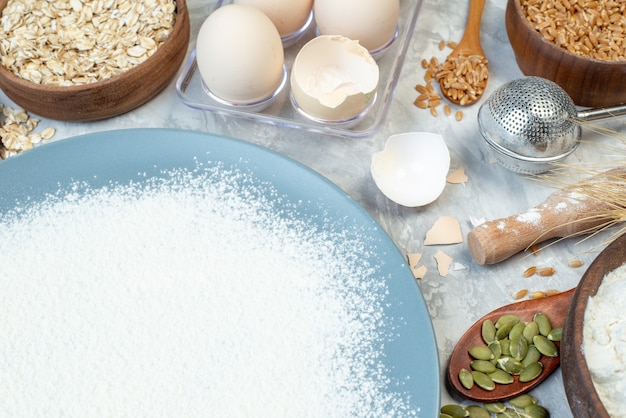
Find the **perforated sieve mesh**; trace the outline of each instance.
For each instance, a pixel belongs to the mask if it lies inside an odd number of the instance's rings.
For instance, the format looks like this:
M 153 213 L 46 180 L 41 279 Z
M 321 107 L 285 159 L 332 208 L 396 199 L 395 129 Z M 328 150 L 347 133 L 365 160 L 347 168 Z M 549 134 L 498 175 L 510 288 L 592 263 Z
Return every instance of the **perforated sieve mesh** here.
M 573 102 L 563 89 L 551 81 L 537 77 L 524 77 L 510 82 L 497 89 L 480 108 L 479 115 L 479 127 L 486 140 L 506 153 L 524 157 L 537 158 L 549 158 L 566 154 L 574 148 L 580 136 L 581 129 L 576 120 L 577 111 Z

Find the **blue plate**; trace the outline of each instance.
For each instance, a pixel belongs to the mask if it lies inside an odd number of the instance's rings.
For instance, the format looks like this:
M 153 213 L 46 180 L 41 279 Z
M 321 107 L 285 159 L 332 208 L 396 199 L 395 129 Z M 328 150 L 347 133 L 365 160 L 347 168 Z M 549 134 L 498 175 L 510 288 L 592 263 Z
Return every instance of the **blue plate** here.
M 324 229 L 330 225 L 343 231 L 358 230 L 369 249 L 362 257 L 370 264 L 379 267 L 377 274 L 387 282 L 388 292 L 380 296 L 384 299 L 385 315 L 393 319 L 389 340 L 384 342 L 384 363 L 392 381 L 402 381 L 402 391 L 410 395 L 410 406 L 418 412 L 419 417 L 437 417 L 439 413 L 440 383 L 438 354 L 432 323 L 422 294 L 403 256 L 388 236 L 364 209 L 331 182 L 301 164 L 261 147 L 242 141 L 195 132 L 158 129 L 134 129 L 94 133 L 51 143 L 0 162 L 0 210 L 5 213 L 25 203 L 39 201 L 49 195 L 78 182 L 96 188 L 115 184 L 141 183 L 152 177 L 164 176 L 164 172 L 180 169 L 193 171 L 199 164 L 219 164 L 228 169 L 246 172 L 273 190 L 272 196 L 281 195 L 282 199 L 274 199 L 278 205 L 298 206 L 298 215 Z

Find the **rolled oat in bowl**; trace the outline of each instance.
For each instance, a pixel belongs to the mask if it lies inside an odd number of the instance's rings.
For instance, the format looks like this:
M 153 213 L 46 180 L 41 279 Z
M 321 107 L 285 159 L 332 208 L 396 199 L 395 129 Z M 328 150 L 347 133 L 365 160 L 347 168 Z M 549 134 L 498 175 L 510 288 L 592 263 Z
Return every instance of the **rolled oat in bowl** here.
M 0 45 L 1 65 L 19 77 L 36 84 L 66 86 L 87 84 L 105 80 L 124 72 L 147 60 L 168 37 L 174 25 L 176 4 L 173 0 L 154 0 L 142 1 L 120 0 L 100 0 L 92 1 L 70 0 L 53 1 L 37 0 L 7 0 L 0 19 Z

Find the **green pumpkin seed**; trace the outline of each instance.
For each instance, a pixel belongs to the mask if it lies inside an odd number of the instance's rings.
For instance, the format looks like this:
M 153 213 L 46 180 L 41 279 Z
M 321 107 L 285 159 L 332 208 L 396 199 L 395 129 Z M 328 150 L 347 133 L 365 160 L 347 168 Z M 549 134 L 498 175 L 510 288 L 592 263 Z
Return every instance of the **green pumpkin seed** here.
M 490 361 L 484 360 L 474 360 L 470 362 L 470 366 L 473 370 L 485 373 L 490 373 L 496 370 L 496 366 L 492 363 Z
M 514 337 L 510 341 L 510 346 L 509 350 L 512 357 L 519 361 L 520 361 L 527 355 L 529 345 L 525 338 L 521 335 Z
M 508 339 L 512 340 L 520 336 L 522 336 L 524 330 L 527 324 L 521 321 L 516 324 L 513 327 L 509 333 Z
M 521 370 L 519 376 L 519 381 L 524 383 L 532 381 L 540 375 L 543 369 L 543 365 L 539 362 L 535 362 L 528 365 Z
M 525 367 L 532 363 L 537 362 L 540 360 L 542 355 L 537 348 L 533 345 L 529 346 L 528 351 L 526 355 L 522 361 L 523 366 Z
M 562 327 L 557 327 L 559 328 L 554 328 L 548 333 L 547 338 L 552 341 L 561 341 L 562 333 Z
M 493 372 L 488 374 L 491 379 L 496 383 L 501 384 L 510 384 L 514 382 L 514 380 L 510 373 L 500 369 L 497 369 Z
M 464 368 L 462 368 L 459 373 L 459 379 L 462 385 L 468 390 L 472 389 L 474 385 L 474 381 L 472 375 L 470 371 Z
M 527 324 L 525 328 L 524 327 L 523 335 L 529 344 L 532 344 L 532 340 L 535 335 L 539 335 L 539 328 L 537 323 L 533 321 L 532 321 Z
M 488 319 L 482 322 L 482 337 L 483 341 L 487 344 L 489 344 L 495 341 L 496 328 L 492 320 Z
M 528 406 L 537 404 L 537 400 L 532 395 L 528 394 L 523 394 L 509 400 L 509 403 L 515 407 L 520 408 L 524 408 Z
M 491 360 L 495 358 L 494 353 L 486 346 L 473 346 L 475 347 L 471 347 L 468 351 L 471 357 L 472 356 L 474 359 L 479 360 Z
M 505 404 L 500 402 L 495 402 L 491 403 L 487 403 L 483 404 L 484 406 L 489 412 L 494 413 L 505 412 L 506 408 Z
M 520 321 L 520 317 L 514 314 L 506 314 L 499 317 L 495 324 L 496 329 L 500 329 L 503 325 L 511 322 L 513 323 L 511 327 Z
M 522 369 L 524 368 L 523 364 L 519 361 L 513 358 L 509 357 L 503 357 L 498 360 L 498 367 L 508 373 L 515 375 L 519 374 Z
M 505 411 L 496 414 L 496 418 L 521 418 L 521 417 L 520 413 L 516 410 L 512 408 L 506 408 Z
M 488 347 L 492 353 L 493 355 L 493 359 L 498 359 L 502 354 L 501 343 L 498 341 L 494 341 L 488 345 Z
M 454 418 L 464 418 L 469 416 L 469 413 L 466 408 L 460 405 L 454 404 L 448 404 L 441 407 L 440 411 L 442 414 L 446 414 Z
M 533 343 L 539 352 L 544 355 L 550 357 L 558 357 L 558 350 L 555 344 L 546 337 L 542 335 L 538 335 L 533 338 Z
M 548 418 L 551 416 L 550 415 L 546 408 L 543 407 L 539 405 L 533 404 L 535 405 L 530 405 L 524 408 L 524 413 L 530 418 Z
M 491 414 L 484 408 L 477 405 L 471 405 L 466 407 L 469 413 L 469 418 L 491 418 Z
M 539 333 L 544 336 L 548 335 L 552 329 L 552 327 L 551 323 L 549 319 L 545 314 L 541 313 L 536 313 L 533 318 L 533 321 L 537 323 L 539 329 Z
M 439 416 L 439 418 L 455 418 L 451 416 L 449 416 L 451 415 L 441 413 Z
M 473 370 L 471 373 L 473 378 L 476 385 L 485 390 L 490 391 L 495 390 L 495 384 L 491 378 L 486 374 L 482 372 Z
M 515 325 L 517 322 L 511 320 L 501 324 L 499 328 L 497 327 L 496 335 L 496 339 L 498 340 L 502 340 L 508 338 L 508 336 L 511 330 Z
M 501 352 L 501 356 L 510 356 L 510 341 L 507 339 L 505 339 L 500 341 Z

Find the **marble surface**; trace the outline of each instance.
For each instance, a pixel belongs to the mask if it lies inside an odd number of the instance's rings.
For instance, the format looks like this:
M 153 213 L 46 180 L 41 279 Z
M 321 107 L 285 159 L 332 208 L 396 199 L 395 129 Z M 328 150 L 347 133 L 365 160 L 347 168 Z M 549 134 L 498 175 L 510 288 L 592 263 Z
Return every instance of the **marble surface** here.
M 511 172 L 492 162 L 482 145 L 475 117 L 480 103 L 463 109 L 465 117 L 459 122 L 452 117 L 434 117 L 412 104 L 416 96 L 415 85 L 423 82 L 422 58 L 437 57 L 444 60 L 447 51 L 439 51 L 439 40 L 461 40 L 467 14 L 467 2 L 452 3 L 444 0 L 423 0 L 419 17 L 387 118 L 377 134 L 363 139 L 345 139 L 212 114 L 185 106 L 176 95 L 175 80 L 153 100 L 130 113 L 108 120 L 90 123 L 67 123 L 43 119 L 38 129 L 56 127 L 55 140 L 91 132 L 134 127 L 164 127 L 197 130 L 238 138 L 270 148 L 301 162 L 331 180 L 355 199 L 381 224 L 403 253 L 420 252 L 429 271 L 419 284 L 428 305 L 438 341 L 442 378 L 447 359 L 457 340 L 474 321 L 492 309 L 513 301 L 512 294 L 523 287 L 538 290 L 552 288 L 565 290 L 575 286 L 585 270 L 567 267 L 569 259 L 579 258 L 588 265 L 602 247 L 602 235 L 584 243 L 571 239 L 546 248 L 537 256 L 519 255 L 497 265 L 481 266 L 474 262 L 465 243 L 436 247 L 423 245 L 425 234 L 441 215 L 455 216 L 461 223 L 464 236 L 472 229 L 470 217 L 490 220 L 515 214 L 542 202 L 554 190 L 538 182 Z M 388 135 L 411 131 L 437 132 L 443 135 L 451 153 L 451 170 L 463 166 L 470 180 L 465 184 L 449 184 L 436 202 L 421 208 L 402 207 L 386 199 L 375 186 L 370 174 L 370 154 L 381 149 Z M 482 31 L 483 46 L 490 63 L 491 76 L 485 97 L 504 82 L 521 76 L 508 42 L 504 24 L 505 1 L 487 0 L 483 16 Z M 532 392 L 554 417 L 571 417 L 559 370 Z M 584 135 L 591 143 L 584 142 L 568 162 L 594 162 L 604 159 L 607 150 L 592 143 L 614 141 L 585 130 Z M 199 26 L 214 2 L 188 0 L 192 26 L 192 45 Z M 453 257 L 455 268 L 445 277 L 439 276 L 433 256 L 439 249 Z M 557 273 L 551 278 L 522 278 L 522 272 L 532 264 L 556 267 Z M 464 401 L 455 398 L 442 386 L 441 404 Z M 608 121 L 602 125 L 617 131 L 623 130 L 623 121 Z M 0 102 L 10 106 L 16 106 L 1 93 Z

